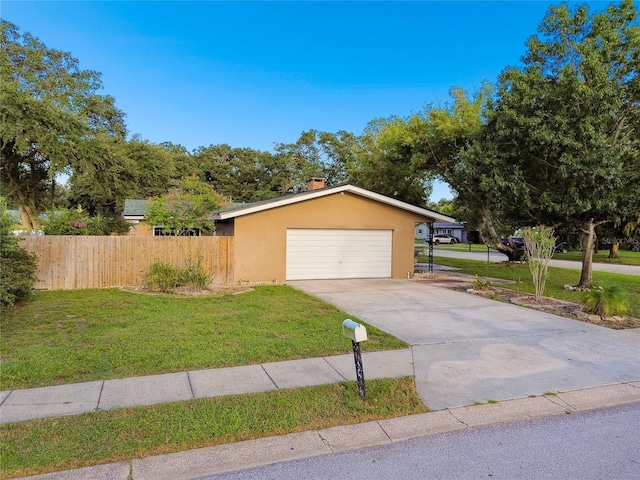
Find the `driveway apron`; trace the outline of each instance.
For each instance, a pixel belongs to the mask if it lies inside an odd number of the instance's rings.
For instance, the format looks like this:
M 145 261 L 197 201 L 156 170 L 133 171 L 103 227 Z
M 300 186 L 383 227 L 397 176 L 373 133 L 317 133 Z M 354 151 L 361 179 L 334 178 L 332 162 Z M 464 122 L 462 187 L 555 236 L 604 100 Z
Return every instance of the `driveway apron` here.
M 397 337 L 410 344 L 413 354 L 415 380 L 419 394 L 426 405 L 435 410 L 495 400 L 502 400 L 603 385 L 640 379 L 640 330 L 614 330 L 444 288 L 405 280 L 364 279 L 350 280 L 294 281 L 290 285 L 336 306 L 353 316 Z

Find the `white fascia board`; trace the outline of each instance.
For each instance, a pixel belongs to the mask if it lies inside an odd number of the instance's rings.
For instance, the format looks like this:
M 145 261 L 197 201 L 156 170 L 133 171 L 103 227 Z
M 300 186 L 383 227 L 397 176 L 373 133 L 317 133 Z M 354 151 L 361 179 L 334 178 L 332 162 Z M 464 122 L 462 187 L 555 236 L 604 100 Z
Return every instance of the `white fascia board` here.
M 448 222 L 456 222 L 454 218 L 403 202 L 362 188 L 351 185 L 343 185 L 338 187 L 321 189 L 316 191 L 307 192 L 303 195 L 293 195 L 271 202 L 265 204 L 250 206 L 227 212 L 223 212 L 215 215 L 215 220 L 224 220 L 246 215 L 322 197 L 338 193 L 347 192 L 367 198 L 427 217 L 431 218 L 437 221 Z
M 144 215 L 123 215 L 123 218 L 126 220 L 135 220 L 142 221 L 145 219 Z
M 368 190 L 353 186 L 348 185 L 356 194 L 402 209 L 424 216 L 434 219 L 436 221 L 455 223 L 455 219 L 451 217 L 416 206 L 407 203 L 402 201 L 373 192 Z

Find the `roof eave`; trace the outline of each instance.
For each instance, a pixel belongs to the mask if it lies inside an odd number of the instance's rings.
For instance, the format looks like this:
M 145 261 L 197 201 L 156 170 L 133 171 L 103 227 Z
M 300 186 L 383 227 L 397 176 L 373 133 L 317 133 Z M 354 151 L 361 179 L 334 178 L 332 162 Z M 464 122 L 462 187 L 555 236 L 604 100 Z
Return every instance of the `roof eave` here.
M 423 216 L 439 221 L 448 222 L 455 222 L 454 218 L 397 200 L 362 188 L 348 184 L 330 188 L 320 189 L 316 191 L 312 191 L 303 196 L 295 196 L 283 197 L 276 201 L 266 204 L 243 207 L 236 210 L 225 212 L 220 212 L 214 215 L 214 220 L 225 220 L 292 204 L 338 193 L 347 192 L 353 193 L 360 196 L 378 201 Z

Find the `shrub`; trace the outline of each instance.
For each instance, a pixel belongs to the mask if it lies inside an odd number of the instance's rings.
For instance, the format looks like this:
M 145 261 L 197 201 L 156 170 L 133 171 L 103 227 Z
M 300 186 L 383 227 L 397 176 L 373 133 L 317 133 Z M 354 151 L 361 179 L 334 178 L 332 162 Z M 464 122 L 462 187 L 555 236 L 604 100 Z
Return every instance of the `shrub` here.
M 628 310 L 628 305 L 624 290 L 619 285 L 614 285 L 599 288 L 595 288 L 588 292 L 584 300 L 587 312 L 602 316 L 609 316 L 624 313 Z
M 522 234 L 525 244 L 528 265 L 532 276 L 533 283 L 535 287 L 535 298 L 538 302 L 542 300 L 548 273 L 548 266 L 555 249 L 556 238 L 553 234 L 553 229 L 543 226 L 536 228 L 527 228 L 523 229 Z
M 492 287 L 492 283 L 490 281 L 486 280 L 486 281 L 481 279 L 478 275 L 476 275 L 473 287 L 474 290 L 486 290 L 491 288 Z
M 108 235 L 113 232 L 122 233 L 126 233 L 129 227 L 124 219 L 104 217 L 100 214 L 92 217 L 86 214 L 80 206 L 74 209 L 60 209 L 50 215 L 49 218 L 42 222 L 42 229 L 45 235 Z
M 170 264 L 159 261 L 155 261 L 146 276 L 145 275 L 144 285 L 152 290 L 156 290 L 167 293 L 171 292 L 180 286 L 181 269 Z
M 196 288 L 203 289 L 213 281 L 213 276 L 204 271 L 202 267 L 202 257 L 198 256 L 195 261 L 191 255 L 187 259 L 185 267 L 181 273 L 181 281 L 182 285 Z
M 167 263 L 156 260 L 145 277 L 144 284 L 148 288 L 166 293 L 172 292 L 179 288 L 184 287 L 203 289 L 212 282 L 213 276 L 207 273 L 202 267 L 202 258 L 198 257 L 194 260 L 193 256 L 188 256 L 184 268 L 179 268 Z
M 35 274 L 37 266 L 36 257 L 18 245 L 18 237 L 11 233 L 11 229 L 16 220 L 7 210 L 6 200 L 0 196 L 0 311 L 4 311 L 13 307 L 16 302 L 29 297 L 36 280 Z

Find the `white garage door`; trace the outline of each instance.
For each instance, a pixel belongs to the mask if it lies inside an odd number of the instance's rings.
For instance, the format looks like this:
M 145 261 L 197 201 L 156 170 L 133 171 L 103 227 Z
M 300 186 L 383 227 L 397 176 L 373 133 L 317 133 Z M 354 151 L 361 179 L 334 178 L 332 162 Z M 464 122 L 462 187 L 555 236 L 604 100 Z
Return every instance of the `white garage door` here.
M 287 229 L 286 254 L 286 280 L 319 279 L 371 278 L 390 278 L 392 261 L 392 230 L 351 230 L 329 229 Z

